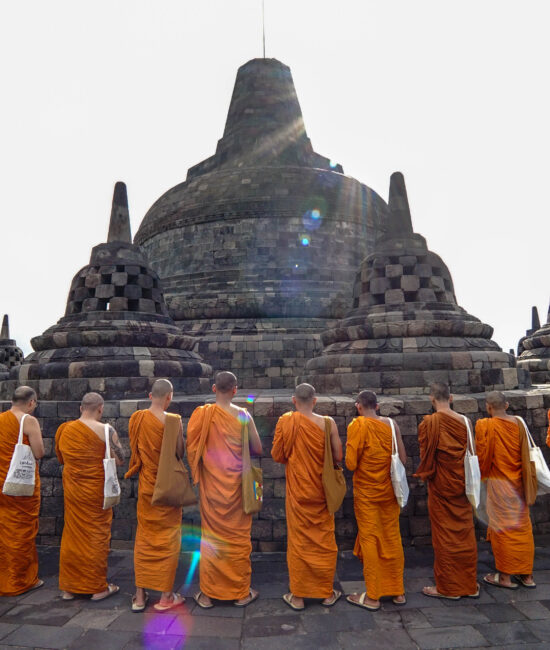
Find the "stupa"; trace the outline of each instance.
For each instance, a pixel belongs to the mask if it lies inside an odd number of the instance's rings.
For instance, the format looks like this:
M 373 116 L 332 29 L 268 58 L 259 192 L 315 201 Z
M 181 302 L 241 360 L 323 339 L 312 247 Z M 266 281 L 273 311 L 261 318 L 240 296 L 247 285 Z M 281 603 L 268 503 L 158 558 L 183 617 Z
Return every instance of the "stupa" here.
M 8 377 L 11 368 L 20 365 L 24 357 L 22 350 L 17 345 L 15 340 L 10 338 L 9 319 L 8 314 L 3 315 L 2 325 L 0 331 L 0 379 Z
M 319 333 L 344 314 L 350 301 L 354 275 L 361 260 L 372 250 L 376 233 L 385 227 L 388 206 L 373 190 L 344 174 L 341 166 L 314 152 L 306 130 L 290 69 L 276 59 L 254 59 L 239 68 L 223 135 L 213 156 L 189 169 L 186 181 L 167 191 L 147 212 L 135 238 L 162 279 L 170 314 L 185 332 L 202 337 L 198 350 L 213 367 L 233 370 L 247 388 L 281 388 L 294 386 L 294 378 L 307 359 L 320 350 Z
M 310 382 L 321 392 L 349 394 L 367 388 L 382 394 L 427 393 L 432 381 L 446 381 L 454 393 L 469 393 L 529 387 L 530 383 L 528 373 L 515 367 L 515 357 L 502 351 L 491 338 L 493 329 L 468 313 L 457 304 L 451 274 L 442 259 L 428 249 L 424 236 L 414 233 L 403 174 L 396 172 L 391 177 L 389 199 L 389 231 L 378 239 L 374 252 L 362 262 L 355 282 L 352 309 L 338 325 L 322 334 L 324 348 L 321 355 L 307 362 L 303 376 L 297 380 Z
M 10 380 L 0 385 L 0 395 L 9 396 L 17 383 L 25 383 L 36 389 L 42 400 L 78 400 L 88 391 L 99 391 L 107 400 L 146 396 L 155 377 L 169 377 L 179 393 L 200 393 L 209 390 L 212 370 L 193 349 L 196 342 L 192 337 L 184 336 L 169 316 L 158 275 L 150 268 L 140 248 L 132 243 L 131 238 L 126 186 L 120 182 L 115 185 L 108 237 L 108 241 L 93 248 L 89 264 L 75 275 L 70 288 L 65 315 L 53 326 L 31 341 L 34 352 L 10 372 Z
M 532 327 L 520 341 L 518 347 L 518 355 L 517 366 L 529 372 L 533 384 L 541 384 L 550 383 L 550 307 L 549 309 L 546 323 L 541 327 L 538 317 L 538 311 L 536 319 L 533 317 Z M 532 310 L 536 310 L 535 306 Z

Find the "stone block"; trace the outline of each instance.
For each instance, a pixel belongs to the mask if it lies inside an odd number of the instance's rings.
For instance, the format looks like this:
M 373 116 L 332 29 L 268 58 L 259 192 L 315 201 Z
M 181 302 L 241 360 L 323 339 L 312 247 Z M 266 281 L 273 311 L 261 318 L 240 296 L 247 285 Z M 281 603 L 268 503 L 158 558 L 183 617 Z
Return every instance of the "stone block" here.
M 417 291 L 420 287 L 420 282 L 418 277 L 414 275 L 405 275 L 401 277 L 400 283 L 401 289 L 405 292 L 413 292 Z
M 390 264 L 385 266 L 385 276 L 388 278 L 392 278 L 399 277 L 403 275 L 403 266 L 400 264 Z
M 260 463 L 263 473 L 264 479 L 275 478 L 284 478 L 285 474 L 285 465 L 277 462 L 270 458 L 262 458 Z
M 369 286 L 369 292 L 374 295 L 384 294 L 391 289 L 391 284 L 389 279 L 384 277 L 374 278 L 370 281 Z
M 393 304 L 397 304 L 404 303 L 405 299 L 403 290 L 399 289 L 390 289 L 385 292 L 384 297 L 385 303 L 389 305 Z

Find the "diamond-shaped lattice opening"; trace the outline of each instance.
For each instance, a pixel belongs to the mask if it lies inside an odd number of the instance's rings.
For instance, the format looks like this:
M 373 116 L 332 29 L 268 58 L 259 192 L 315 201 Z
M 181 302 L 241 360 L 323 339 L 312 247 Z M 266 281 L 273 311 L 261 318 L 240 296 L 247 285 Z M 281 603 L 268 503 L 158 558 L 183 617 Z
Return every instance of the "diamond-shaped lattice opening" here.
M 417 298 L 417 293 L 416 291 L 412 291 L 410 292 L 404 292 L 405 302 L 415 302 Z
M 131 311 L 139 311 L 139 300 L 133 300 L 129 299 L 128 302 L 128 310 Z
M 101 284 L 111 284 L 111 274 L 102 274 L 101 277 Z
M 115 297 L 124 297 L 124 286 L 115 286 Z

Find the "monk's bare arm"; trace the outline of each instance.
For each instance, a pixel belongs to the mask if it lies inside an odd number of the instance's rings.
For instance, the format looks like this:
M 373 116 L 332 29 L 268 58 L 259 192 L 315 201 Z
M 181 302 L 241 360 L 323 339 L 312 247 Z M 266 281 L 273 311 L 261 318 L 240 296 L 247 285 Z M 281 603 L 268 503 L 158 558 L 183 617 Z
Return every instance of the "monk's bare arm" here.
M 331 425 L 331 444 L 333 456 L 333 460 L 338 463 L 342 461 L 343 453 L 341 441 L 339 435 L 337 426 L 334 420 L 330 417 Z
M 37 460 L 42 458 L 45 452 L 40 426 L 36 418 L 32 416 L 26 416 L 23 427 L 23 431 L 28 437 L 30 446 L 34 456 Z
M 250 451 L 253 455 L 257 456 L 261 456 L 263 451 L 261 440 L 252 417 L 249 417 L 249 439 Z
M 112 452 L 117 466 L 123 466 L 125 458 L 124 453 L 118 435 L 116 431 L 113 427 L 109 425 L 109 440 L 110 448 Z
M 183 424 L 181 418 L 180 421 L 180 425 L 176 448 L 176 454 L 179 459 L 183 459 L 185 449 L 184 445 L 183 432 Z
M 403 441 L 401 433 L 398 425 L 394 422 L 395 429 L 396 433 L 397 449 L 400 460 L 405 466 L 407 457 L 406 454 L 406 450 Z

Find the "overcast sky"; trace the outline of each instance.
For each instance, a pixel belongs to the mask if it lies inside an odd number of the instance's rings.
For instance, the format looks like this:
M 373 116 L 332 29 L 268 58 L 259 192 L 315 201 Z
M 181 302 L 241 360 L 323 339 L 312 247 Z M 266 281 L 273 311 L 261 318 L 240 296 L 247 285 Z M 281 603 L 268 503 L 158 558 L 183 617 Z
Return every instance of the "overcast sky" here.
M 426 237 L 431 250 L 442 256 L 452 272 L 458 301 L 467 311 L 496 328 L 494 338 L 505 350 L 514 346 L 530 324 L 530 305 L 537 305 L 545 323 L 550 293 L 549 260 L 550 218 L 546 197 L 549 169 L 550 134 L 549 37 L 550 1 L 539 0 L 266 0 L 267 54 L 291 66 L 308 133 L 316 151 L 342 164 L 346 172 L 387 198 L 390 173 L 400 169 L 405 175 L 415 230 Z M 261 54 L 261 0 L 0 0 L 0 58 L 2 62 L 0 116 L 0 312 L 10 314 L 11 333 L 27 354 L 30 340 L 62 317 L 72 276 L 89 261 L 91 247 L 106 240 L 113 184 L 117 179 L 127 182 L 133 234 L 152 203 L 166 190 L 185 179 L 187 169 L 212 154 L 222 131 L 238 66 Z

